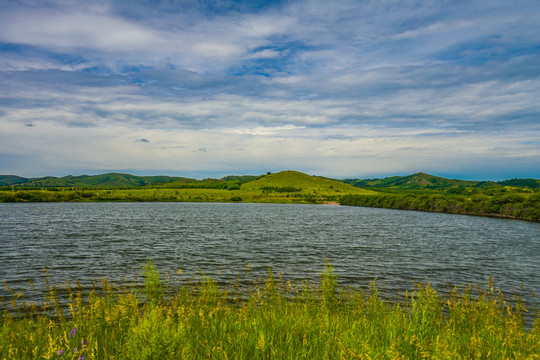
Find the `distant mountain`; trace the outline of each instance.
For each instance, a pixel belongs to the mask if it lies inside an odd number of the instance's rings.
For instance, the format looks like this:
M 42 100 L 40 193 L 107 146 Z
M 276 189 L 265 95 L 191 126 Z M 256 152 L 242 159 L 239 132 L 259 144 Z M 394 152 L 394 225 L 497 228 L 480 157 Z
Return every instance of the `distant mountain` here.
M 108 188 L 131 187 L 139 187 L 143 186 L 167 183 L 179 179 L 179 177 L 161 176 L 136 176 L 128 174 L 114 173 L 106 173 L 106 174 L 90 176 L 88 175 L 58 177 L 26 178 L 10 175 L 0 175 L 0 186 L 9 186 L 14 185 L 28 187 L 85 187 Z
M 415 174 L 404 176 L 394 176 L 381 179 L 366 179 L 362 180 L 356 179 L 346 179 L 342 181 L 357 187 L 392 188 L 406 189 L 410 190 L 423 189 L 444 189 L 456 186 L 474 186 L 477 182 L 473 181 L 469 181 L 452 179 L 448 179 L 420 172 Z
M 199 180 L 183 177 L 161 176 L 138 176 L 120 173 L 108 173 L 104 174 L 91 176 L 87 175 L 56 177 L 51 176 L 36 178 L 28 178 L 12 175 L 0 175 L 0 186 L 35 187 L 45 188 L 52 187 L 82 187 L 105 188 L 128 188 L 150 186 L 173 188 L 188 185 L 206 185 L 210 184 L 234 182 L 239 184 L 255 180 L 261 176 L 249 175 L 232 175 L 224 177 L 220 179 L 209 179 Z
M 26 178 L 14 175 L 0 175 L 0 186 L 35 187 L 77 187 L 110 188 L 157 187 L 164 187 L 168 188 L 192 186 L 210 187 L 237 186 L 244 183 L 243 188 L 251 187 L 255 188 L 268 187 L 293 187 L 309 189 L 322 189 L 332 187 L 341 191 L 346 191 L 349 186 L 368 189 L 411 190 L 440 190 L 459 189 L 465 187 L 488 188 L 517 187 L 534 189 L 540 187 L 540 180 L 530 179 L 513 179 L 496 182 L 488 181 L 470 181 L 444 178 L 420 172 L 415 174 L 404 176 L 395 176 L 384 178 L 335 180 L 323 177 L 307 175 L 296 171 L 287 170 L 278 173 L 263 175 L 234 175 L 226 176 L 220 179 L 209 179 L 199 180 L 183 177 L 161 176 L 138 176 L 120 173 L 109 173 L 91 176 L 87 175 L 56 177 L 51 176 L 36 178 Z
M 540 186 L 540 181 L 532 179 L 515 179 L 496 182 L 490 181 L 472 181 L 453 179 L 449 179 L 420 172 L 419 173 L 403 176 L 395 176 L 379 179 L 380 178 L 370 179 L 349 179 L 341 180 L 345 183 L 350 184 L 356 187 L 365 188 L 380 188 L 406 190 L 447 190 L 452 188 L 467 187 L 502 187 L 506 186 L 515 187 L 524 187 L 535 188 Z
M 0 186 L 7 186 L 24 184 L 30 181 L 29 180 L 29 179 L 13 175 L 0 175 Z

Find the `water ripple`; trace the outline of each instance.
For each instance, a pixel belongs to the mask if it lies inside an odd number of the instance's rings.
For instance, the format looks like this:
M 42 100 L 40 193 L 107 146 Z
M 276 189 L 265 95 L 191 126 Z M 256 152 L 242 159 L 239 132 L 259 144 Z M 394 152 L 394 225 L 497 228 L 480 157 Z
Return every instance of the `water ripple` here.
M 179 268 L 188 274 L 201 272 L 224 284 L 244 272 L 248 263 L 252 278 L 265 276 L 268 268 L 287 279 L 318 281 L 326 257 L 332 263 L 342 285 L 367 289 L 373 278 L 383 282 L 386 292 L 411 289 L 415 281 L 429 281 L 435 286 L 475 284 L 483 284 L 492 276 L 496 284 L 509 293 L 527 296 L 532 292 L 540 294 L 540 224 L 511 220 L 369 208 L 307 205 L 255 204 L 155 203 L 55 203 L 49 204 L 0 204 L 0 278 L 11 286 L 28 287 L 28 280 L 41 279 L 46 267 L 54 284 L 78 280 L 86 287 L 94 280 L 105 276 L 120 283 L 124 275 L 133 280 L 150 257 L 160 270 L 176 273 Z M 1 289 L 0 297 L 7 291 Z

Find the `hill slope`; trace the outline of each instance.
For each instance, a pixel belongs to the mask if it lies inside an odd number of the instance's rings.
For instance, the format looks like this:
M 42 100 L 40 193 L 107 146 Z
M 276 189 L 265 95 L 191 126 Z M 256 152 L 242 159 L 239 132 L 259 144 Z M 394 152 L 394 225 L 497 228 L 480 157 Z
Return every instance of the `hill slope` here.
M 58 178 L 59 177 L 25 178 L 8 175 L 0 175 L 0 186 L 8 186 L 12 185 L 34 187 L 92 187 L 103 188 L 108 187 L 112 188 L 123 187 L 137 187 L 154 184 L 167 183 L 179 179 L 178 177 L 162 176 L 137 176 L 128 174 L 114 173 L 108 173 L 104 174 L 91 176 L 87 175 L 74 176 L 70 175 Z
M 161 176 L 137 176 L 128 174 L 116 173 L 107 173 L 99 175 L 88 175 L 56 177 L 51 176 L 36 178 L 26 178 L 13 175 L 0 175 L 0 186 L 35 187 L 45 188 L 54 187 L 80 187 L 109 188 L 156 187 L 170 188 L 181 187 L 188 185 L 199 185 L 203 188 L 216 183 L 242 183 L 254 180 L 260 177 L 252 175 L 233 175 L 227 176 L 221 179 L 211 179 L 199 180 L 183 177 Z
M 19 185 L 24 184 L 29 182 L 30 180 L 26 178 L 13 175 L 0 175 L 0 186 L 4 186 Z
M 359 188 L 379 190 L 454 190 L 465 187 L 470 188 L 522 188 L 535 189 L 540 188 L 540 180 L 532 179 L 513 179 L 496 182 L 490 181 L 470 181 L 444 178 L 420 172 L 415 174 L 404 176 L 394 176 L 381 179 L 354 179 L 334 180 L 308 175 L 295 171 L 290 170 L 264 176 L 245 175 L 241 176 L 227 176 L 220 179 L 211 179 L 199 180 L 182 177 L 162 176 L 140 176 L 118 173 L 109 173 L 91 176 L 87 175 L 56 177 L 51 176 L 36 178 L 28 178 L 12 175 L 0 175 L 0 186 L 35 187 L 45 188 L 50 187 L 84 187 L 103 188 L 162 187 L 168 188 L 181 187 L 188 185 L 201 185 L 201 188 L 214 186 L 218 183 L 234 183 L 238 185 L 246 183 L 245 188 L 280 187 L 293 187 L 311 190 L 318 189 L 322 190 L 329 189 L 331 185 L 334 190 L 339 189 L 341 193 L 355 191 L 341 185 L 347 184 Z
M 344 179 L 343 182 L 357 187 L 366 188 L 371 188 L 403 190 L 446 190 L 464 187 L 475 188 L 496 188 L 511 187 L 535 189 L 540 187 L 540 180 L 530 179 L 513 179 L 496 182 L 490 181 L 472 181 L 444 178 L 420 172 L 418 173 L 405 176 L 394 176 L 381 179 Z
M 309 175 L 295 171 L 289 170 L 267 175 L 259 179 L 241 185 L 243 190 L 255 190 L 282 191 L 308 193 L 318 192 L 328 194 L 346 193 L 357 194 L 374 194 L 373 191 L 357 188 L 351 185 L 334 180 Z
M 366 179 L 362 180 L 356 179 L 346 179 L 342 181 L 357 187 L 390 188 L 395 188 L 411 190 L 424 189 L 446 189 L 457 186 L 474 186 L 479 182 L 475 181 L 469 181 L 444 178 L 420 172 L 418 173 L 405 176 L 396 176 L 380 179 Z

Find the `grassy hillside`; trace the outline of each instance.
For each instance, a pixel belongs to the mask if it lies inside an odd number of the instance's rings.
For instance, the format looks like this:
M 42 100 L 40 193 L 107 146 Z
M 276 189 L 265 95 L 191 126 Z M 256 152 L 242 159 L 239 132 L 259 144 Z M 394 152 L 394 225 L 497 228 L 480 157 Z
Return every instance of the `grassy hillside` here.
M 234 185 L 239 186 L 239 184 L 255 180 L 261 176 L 247 175 L 237 176 L 235 175 L 227 176 L 221 179 L 209 179 L 199 180 L 183 177 L 161 176 L 137 176 L 128 174 L 116 173 L 107 173 L 105 174 L 89 176 L 90 175 L 55 177 L 51 176 L 36 178 L 26 178 L 13 175 L 0 175 L 0 186 L 9 186 L 43 188 L 64 188 L 69 187 L 90 188 L 123 188 L 144 187 L 167 188 L 227 188 L 227 186 L 221 186 L 218 184 Z
M 337 202 L 346 205 L 350 205 L 493 216 L 540 221 L 540 182 L 533 179 L 514 179 L 498 182 L 482 182 L 448 179 L 423 173 L 382 179 L 350 180 L 338 181 L 289 170 L 271 174 L 256 176 L 230 176 L 219 179 L 198 180 L 185 178 L 163 176 L 145 177 L 114 173 L 92 176 L 68 176 L 60 178 L 50 177 L 27 179 L 15 176 L 0 176 L 0 202 L 111 201 L 234 202 L 313 203 Z
M 39 178 L 24 178 L 16 176 L 6 175 L 0 175 L 0 186 L 8 186 L 12 185 L 30 187 L 50 188 L 51 187 L 83 187 L 106 188 L 133 187 L 137 187 L 155 184 L 167 183 L 179 179 L 178 177 L 162 176 L 137 176 L 128 174 L 116 173 L 108 173 L 104 174 L 91 176 L 87 175 L 74 176 L 70 175 L 61 178 L 51 176 Z
M 349 180 L 345 181 L 359 187 L 377 190 L 379 195 L 366 197 L 352 195 L 341 198 L 339 203 L 346 205 L 427 211 L 488 216 L 504 217 L 536 221 L 540 221 L 540 181 L 532 179 L 515 179 L 496 182 L 484 182 L 449 179 L 422 173 L 405 176 L 396 176 L 383 179 Z
M 0 175 L 0 187 L 14 186 L 18 187 L 59 188 L 71 187 L 88 188 L 126 188 L 141 187 L 164 188 L 226 188 L 236 188 L 243 184 L 258 181 L 246 187 L 252 189 L 266 187 L 275 187 L 279 188 L 288 187 L 302 188 L 303 192 L 317 189 L 324 190 L 356 191 L 341 185 L 346 184 L 359 188 L 370 189 L 378 191 L 400 191 L 404 190 L 417 191 L 449 191 L 460 191 L 465 188 L 472 189 L 489 189 L 493 190 L 502 189 L 524 189 L 535 190 L 540 188 L 540 180 L 530 179 L 513 179 L 496 182 L 490 181 L 469 181 L 454 179 L 449 179 L 420 172 L 415 174 L 404 176 L 394 176 L 381 179 L 354 179 L 336 180 L 303 174 L 296 171 L 283 171 L 278 173 L 266 175 L 232 175 L 217 179 L 209 179 L 199 180 L 183 177 L 161 176 L 138 176 L 120 173 L 109 173 L 98 175 L 88 175 L 56 177 L 51 176 L 35 178 L 26 178 L 14 175 Z
M 336 194 L 363 194 L 361 195 L 376 194 L 373 191 L 357 188 L 351 185 L 334 180 L 309 175 L 296 171 L 288 170 L 277 173 L 267 175 L 259 179 L 243 184 L 241 189 L 250 190 L 257 190 L 281 192 L 313 193 Z
M 320 203 L 334 201 L 347 194 L 362 195 L 377 194 L 373 191 L 357 188 L 337 181 L 311 176 L 293 171 L 284 172 L 258 177 L 237 177 L 232 181 L 227 181 L 223 179 L 215 179 L 197 180 L 181 178 L 166 184 L 133 187 L 119 185 L 136 183 L 138 177 L 130 178 L 121 174 L 107 174 L 90 178 L 109 189 L 95 185 L 78 188 L 72 186 L 60 188 L 50 187 L 44 187 L 40 189 L 34 189 L 18 187 L 0 190 L 0 202 L 42 202 L 65 201 L 163 201 L 246 202 L 301 203 Z M 246 183 L 241 183 L 242 180 L 252 180 L 257 179 Z M 113 175 L 123 175 L 118 177 Z
M 446 189 L 458 186 L 475 186 L 479 182 L 444 178 L 420 172 L 418 173 L 405 176 L 396 176 L 380 179 L 366 179 L 362 180 L 356 179 L 346 179 L 342 181 L 357 187 L 368 188 L 378 188 L 401 189 L 409 190 L 428 189 Z
M 0 186 L 8 186 L 25 184 L 25 183 L 29 182 L 29 179 L 13 175 L 0 175 Z
M 496 182 L 490 181 L 471 181 L 455 179 L 451 179 L 435 176 L 421 172 L 405 176 L 395 176 L 379 179 L 380 178 L 368 179 L 344 179 L 343 182 L 361 188 L 373 188 L 379 190 L 444 190 L 469 188 L 486 189 L 520 188 L 535 189 L 540 188 L 540 180 L 530 179 L 513 179 Z

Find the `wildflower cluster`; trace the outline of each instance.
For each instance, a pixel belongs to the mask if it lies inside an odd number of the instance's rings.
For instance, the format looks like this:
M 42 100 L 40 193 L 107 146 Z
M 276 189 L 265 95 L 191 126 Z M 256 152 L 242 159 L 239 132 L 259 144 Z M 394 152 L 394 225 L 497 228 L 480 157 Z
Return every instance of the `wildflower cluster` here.
M 77 336 L 77 328 L 74 326 L 67 337 L 64 335 L 61 340 L 62 346 L 57 352 L 59 358 L 67 358 L 71 359 L 76 357 L 79 360 L 85 360 L 85 355 L 88 343 L 84 338 L 80 338 L 80 336 Z

